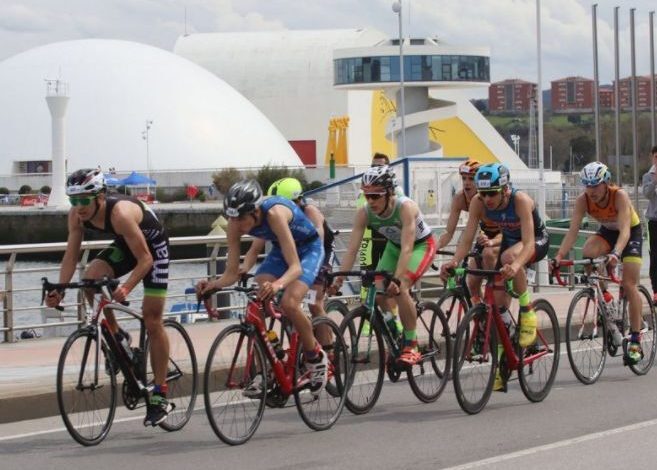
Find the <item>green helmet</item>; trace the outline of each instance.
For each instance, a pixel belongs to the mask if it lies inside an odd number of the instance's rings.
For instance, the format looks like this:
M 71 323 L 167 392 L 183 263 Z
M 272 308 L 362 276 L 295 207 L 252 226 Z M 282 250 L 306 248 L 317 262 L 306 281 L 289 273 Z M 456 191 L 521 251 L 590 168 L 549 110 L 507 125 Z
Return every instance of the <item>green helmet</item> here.
M 280 196 L 292 200 L 298 199 L 301 195 L 303 190 L 301 184 L 296 178 L 287 177 L 275 181 L 269 188 L 267 194 L 269 196 Z

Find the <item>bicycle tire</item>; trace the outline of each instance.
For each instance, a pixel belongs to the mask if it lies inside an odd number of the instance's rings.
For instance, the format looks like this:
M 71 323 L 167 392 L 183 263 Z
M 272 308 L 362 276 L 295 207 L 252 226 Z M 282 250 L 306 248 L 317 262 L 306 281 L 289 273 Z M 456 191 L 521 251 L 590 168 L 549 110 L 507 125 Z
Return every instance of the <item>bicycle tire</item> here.
M 338 299 L 332 299 L 325 302 L 324 309 L 329 317 L 333 319 L 336 323 L 336 324 L 340 325 L 341 320 L 349 314 L 349 309 L 346 304 L 342 301 Z M 331 315 L 331 312 L 335 312 L 337 315 Z M 336 321 L 340 318 L 340 322 Z
M 331 330 L 334 343 L 330 349 L 324 344 L 325 354 L 329 354 L 329 377 L 327 385 L 315 395 L 306 388 L 299 388 L 297 385 L 303 375 L 303 352 L 302 347 L 298 347 L 297 358 L 297 364 L 294 375 L 295 390 L 294 394 L 296 406 L 300 416 L 307 426 L 316 431 L 326 430 L 333 426 L 341 414 L 344 407 L 349 386 L 349 354 L 339 328 L 329 317 L 317 317 L 312 320 L 313 331 L 316 337 L 316 331 L 319 326 L 328 326 Z
M 71 334 L 66 341 L 60 354 L 57 371 L 57 397 L 59 410 L 69 434 L 80 444 L 86 446 L 95 446 L 106 438 L 112 425 L 116 408 L 117 388 L 115 371 L 113 369 L 113 361 L 104 361 L 109 356 L 107 346 L 101 341 L 101 356 L 96 358 L 97 343 L 96 328 L 84 328 Z M 81 391 L 77 383 L 82 378 L 84 387 Z M 99 382 L 94 384 L 96 375 Z M 102 370 L 103 365 L 107 370 Z M 96 369 L 96 359 L 98 364 Z
M 386 351 L 380 324 L 376 317 L 372 316 L 369 335 L 362 335 L 365 324 L 370 315 L 367 309 L 363 306 L 359 306 L 351 311 L 344 319 L 340 327 L 341 335 L 346 339 L 350 354 L 350 386 L 348 391 L 345 405 L 352 414 L 364 414 L 370 411 L 378 400 L 383 384 L 386 361 Z M 367 350 L 371 335 L 371 341 L 369 354 Z
M 453 338 L 458 326 L 458 325 L 465 314 L 472 306 L 468 298 L 466 298 L 462 291 L 445 290 L 436 301 L 436 305 L 440 308 L 448 322 L 448 328 Z
M 607 354 L 607 324 L 595 301 L 595 296 L 592 288 L 585 288 L 576 293 L 569 306 L 566 322 L 565 339 L 570 366 L 575 376 L 582 384 L 589 385 L 595 383 L 600 377 L 605 366 Z M 584 301 L 584 306 L 578 306 Z
M 448 381 L 451 355 L 451 339 L 447 321 L 441 309 L 434 302 L 426 301 L 417 304 L 417 328 L 418 346 L 423 358 L 418 363 L 411 367 L 407 368 L 407 375 L 410 387 L 417 398 L 424 403 L 435 402 L 443 392 Z
M 647 374 L 654 364 L 655 354 L 657 350 L 657 317 L 655 311 L 655 307 L 648 291 L 643 285 L 638 285 L 639 293 L 642 298 L 642 316 L 643 320 L 647 325 L 648 330 L 642 334 L 641 343 L 643 353 L 643 357 L 638 363 L 634 364 L 628 363 L 630 370 L 637 375 L 643 375 Z M 624 311 L 628 312 L 629 304 L 623 307 Z M 628 300 L 624 298 L 624 304 Z
M 182 429 L 187 423 L 193 414 L 197 393 L 198 372 L 196 356 L 191 339 L 182 325 L 173 319 L 165 319 L 163 325 L 169 340 L 169 356 L 166 382 L 168 386 L 167 398 L 169 402 L 175 405 L 174 409 L 170 412 L 165 421 L 158 425 L 163 429 L 170 432 Z M 149 369 L 150 361 L 150 342 L 147 336 L 145 348 L 144 357 L 146 376 L 145 383 L 152 384 L 153 372 Z
M 248 441 L 258 428 L 265 410 L 266 387 L 267 379 L 266 374 L 265 355 L 255 335 L 242 325 L 231 325 L 220 332 L 211 346 L 205 368 L 204 379 L 204 400 L 207 417 L 214 432 L 224 443 L 231 445 L 239 445 Z M 257 396 L 245 396 L 243 392 L 246 387 L 255 381 L 260 377 L 261 391 Z M 235 382 L 227 383 L 229 378 Z M 242 418 L 237 416 L 243 412 Z
M 452 378 L 457 400 L 461 408 L 468 414 L 477 414 L 485 407 L 492 393 L 496 369 L 498 364 L 497 351 L 497 338 L 495 326 L 492 320 L 492 312 L 488 312 L 487 307 L 481 303 L 474 306 L 467 311 L 458 328 L 455 336 L 453 350 Z M 487 321 L 491 321 L 487 337 L 485 333 Z
M 560 333 L 558 321 L 553 307 L 547 300 L 538 299 L 533 302 L 533 306 L 537 319 L 537 338 L 533 345 L 520 349 L 519 356 L 523 361 L 518 370 L 518 375 L 521 388 L 527 399 L 533 402 L 543 401 L 548 395 L 554 382 L 558 368 L 560 353 Z M 527 358 L 538 354 L 542 354 L 530 362 L 526 363 Z

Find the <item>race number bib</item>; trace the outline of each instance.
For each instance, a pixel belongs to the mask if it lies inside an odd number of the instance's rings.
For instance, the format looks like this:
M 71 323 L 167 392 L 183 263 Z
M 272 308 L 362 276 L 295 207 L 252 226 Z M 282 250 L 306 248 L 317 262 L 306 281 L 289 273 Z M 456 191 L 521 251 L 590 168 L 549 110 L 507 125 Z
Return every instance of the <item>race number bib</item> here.
M 528 268 L 526 270 L 526 274 L 527 282 L 531 284 L 534 284 L 536 280 L 536 272 L 534 269 Z

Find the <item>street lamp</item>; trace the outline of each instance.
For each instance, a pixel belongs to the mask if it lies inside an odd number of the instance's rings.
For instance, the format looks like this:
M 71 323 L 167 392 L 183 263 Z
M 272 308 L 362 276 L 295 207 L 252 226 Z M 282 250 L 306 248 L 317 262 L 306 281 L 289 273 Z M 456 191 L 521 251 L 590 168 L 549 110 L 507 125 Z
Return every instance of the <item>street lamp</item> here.
M 405 121 L 405 105 L 404 82 L 403 38 L 402 21 L 402 0 L 395 0 L 392 5 L 392 11 L 398 15 L 399 46 L 400 77 L 400 99 L 401 129 L 401 157 L 406 157 Z
M 147 173 L 147 177 L 151 180 L 151 170 L 149 150 L 149 131 L 153 123 L 153 120 L 145 120 L 145 130 L 142 131 L 142 137 L 144 141 L 145 139 L 146 145 L 146 155 Z M 150 194 L 150 184 L 147 184 L 147 193 Z

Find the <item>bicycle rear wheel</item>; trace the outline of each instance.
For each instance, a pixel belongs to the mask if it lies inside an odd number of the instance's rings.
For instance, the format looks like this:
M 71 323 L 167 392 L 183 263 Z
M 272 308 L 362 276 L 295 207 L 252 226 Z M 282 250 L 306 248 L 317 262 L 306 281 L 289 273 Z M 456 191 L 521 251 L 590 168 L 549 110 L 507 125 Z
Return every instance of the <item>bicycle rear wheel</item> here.
M 468 310 L 457 329 L 454 341 L 452 375 L 457 401 L 463 410 L 470 414 L 475 414 L 481 411 L 487 403 L 491 395 L 498 361 L 497 354 L 497 337 L 494 322 L 485 305 L 479 304 Z
M 361 306 L 351 311 L 345 318 L 340 327 L 341 334 L 347 343 L 349 354 L 349 367 L 350 384 L 345 404 L 348 410 L 355 414 L 364 414 L 370 411 L 377 401 L 383 385 L 386 356 L 385 345 L 381 331 L 381 327 L 375 316 L 369 321 L 370 314 L 365 307 Z
M 332 344 L 322 346 L 329 359 L 328 383 L 318 394 L 314 395 L 306 387 L 298 388 L 299 382 L 304 379 L 303 362 L 303 351 L 301 345 L 298 349 L 297 364 L 294 375 L 295 390 L 294 394 L 296 406 L 303 421 L 312 429 L 318 431 L 329 429 L 337 421 L 344 407 L 349 385 L 349 354 L 339 328 L 335 323 L 327 317 L 320 317 L 312 319 L 313 332 L 316 336 L 318 327 L 331 329 Z
M 451 356 L 451 340 L 447 321 L 442 312 L 434 302 L 420 302 L 417 307 L 417 333 L 419 350 L 422 355 L 421 360 L 412 367 L 407 369 L 407 374 L 410 386 L 417 398 L 423 402 L 427 403 L 435 401 L 442 393 L 447 383 Z
M 101 343 L 100 354 L 97 354 L 98 348 L 97 338 L 93 328 L 85 328 L 71 334 L 62 348 L 57 369 L 57 395 L 59 410 L 68 431 L 77 442 L 85 446 L 96 445 L 105 439 L 111 427 L 115 413 L 117 389 L 115 372 L 111 360 L 105 361 L 109 354 L 105 344 Z
M 195 352 L 190 338 L 183 326 L 172 319 L 165 319 L 164 324 L 164 329 L 169 341 L 169 355 L 166 382 L 168 386 L 167 398 L 175 407 L 159 426 L 168 431 L 176 431 L 182 429 L 192 416 L 197 394 L 197 384 L 198 372 Z M 152 384 L 154 377 L 150 360 L 150 342 L 147 337 L 144 356 L 146 364 L 146 384 Z
M 436 302 L 436 305 L 440 308 L 447 320 L 449 331 L 453 338 L 459 323 L 471 305 L 460 290 L 455 291 L 447 290 L 440 296 Z
M 536 299 L 533 304 L 537 319 L 537 336 L 534 344 L 520 350 L 519 356 L 523 361 L 518 371 L 520 386 L 527 399 L 533 402 L 539 402 L 545 399 L 549 393 L 557 372 L 560 354 L 560 335 L 558 322 L 553 308 L 549 302 L 543 299 Z
M 587 385 L 595 383 L 599 378 L 605 366 L 606 356 L 607 327 L 604 318 L 595 302 L 593 290 L 588 288 L 576 293 L 570 304 L 566 321 L 565 338 L 569 362 L 572 370 L 578 380 Z
M 257 429 L 264 413 L 267 381 L 265 358 L 263 351 L 254 334 L 250 334 L 243 325 L 231 325 L 220 332 L 210 348 L 204 374 L 204 398 L 207 417 L 216 435 L 224 442 L 230 445 L 243 444 L 251 438 Z M 251 393 L 244 391 L 248 386 Z
M 643 352 L 643 357 L 637 364 L 628 364 L 629 368 L 637 375 L 645 375 L 652 367 L 654 363 L 655 355 L 657 348 L 657 319 L 655 311 L 655 307 L 652 302 L 651 297 L 648 291 L 644 286 L 641 285 L 638 287 L 641 300 L 641 313 L 643 321 L 641 344 Z M 628 311 L 629 304 L 623 306 L 624 311 Z M 626 298 L 623 303 L 628 303 Z

